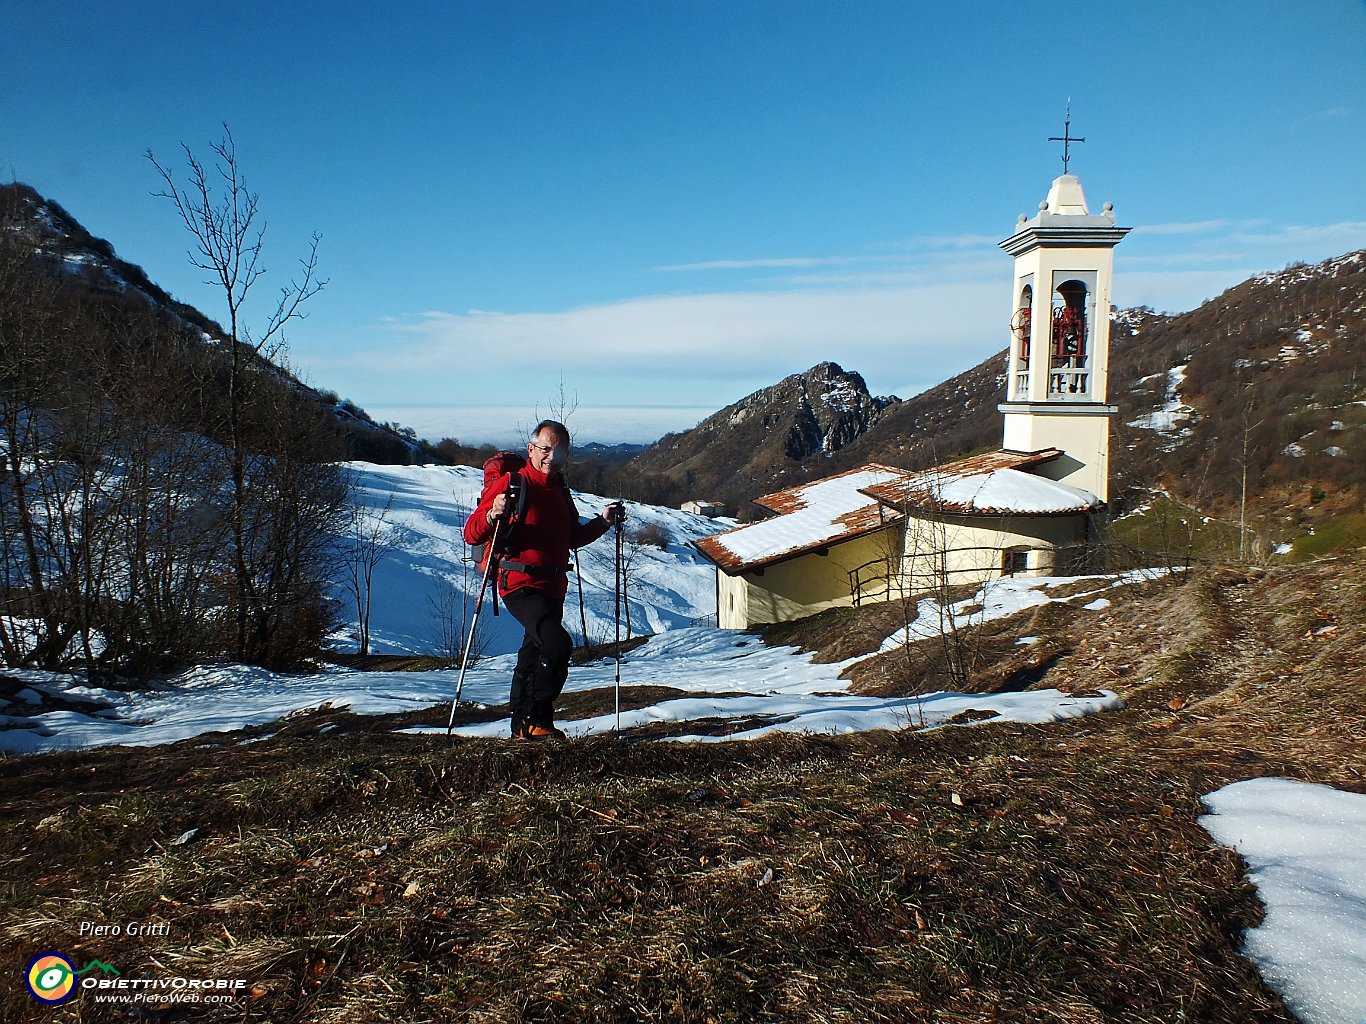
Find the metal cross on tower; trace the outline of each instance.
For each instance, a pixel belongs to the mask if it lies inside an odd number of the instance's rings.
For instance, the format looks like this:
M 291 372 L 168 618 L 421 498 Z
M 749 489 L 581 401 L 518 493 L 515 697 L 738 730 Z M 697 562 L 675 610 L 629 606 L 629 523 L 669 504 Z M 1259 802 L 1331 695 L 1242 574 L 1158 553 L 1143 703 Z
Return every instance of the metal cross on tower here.
M 1060 137 L 1050 137 L 1047 141 L 1060 141 L 1064 143 L 1063 156 L 1064 174 L 1068 174 L 1068 165 L 1070 158 L 1070 144 L 1074 142 L 1082 142 L 1086 141 L 1084 137 L 1070 137 L 1070 99 L 1066 110 L 1064 135 Z

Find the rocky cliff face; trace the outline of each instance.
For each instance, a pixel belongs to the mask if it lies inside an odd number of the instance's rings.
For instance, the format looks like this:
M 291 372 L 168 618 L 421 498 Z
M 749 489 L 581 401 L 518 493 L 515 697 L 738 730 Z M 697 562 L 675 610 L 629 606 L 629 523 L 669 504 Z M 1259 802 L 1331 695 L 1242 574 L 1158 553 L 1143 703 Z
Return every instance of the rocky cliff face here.
M 763 492 L 786 486 L 793 465 L 816 456 L 832 455 L 868 432 L 900 399 L 870 395 L 863 377 L 826 361 L 805 372 L 792 375 L 713 414 L 692 430 L 663 438 L 631 463 L 635 470 L 672 481 L 687 496 L 726 501 L 738 505 Z
M 767 436 L 782 430 L 783 452 L 790 459 L 802 459 L 812 455 L 837 451 L 867 432 L 898 399 L 872 396 L 859 373 L 845 371 L 835 363 L 824 362 L 803 373 L 791 375 L 777 384 L 748 396 L 704 421 L 696 430 L 710 436 L 732 432 L 745 433 L 757 429 Z

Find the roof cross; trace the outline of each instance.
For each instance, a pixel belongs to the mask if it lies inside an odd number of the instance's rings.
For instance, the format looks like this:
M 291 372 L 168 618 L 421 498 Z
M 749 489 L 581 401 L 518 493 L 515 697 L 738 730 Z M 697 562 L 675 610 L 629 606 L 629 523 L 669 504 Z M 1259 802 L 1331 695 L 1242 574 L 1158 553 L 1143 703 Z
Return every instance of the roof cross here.
M 1074 142 L 1082 142 L 1086 141 L 1084 137 L 1070 137 L 1070 97 L 1066 111 L 1064 136 L 1060 137 L 1050 137 L 1047 141 L 1060 141 L 1064 143 L 1063 156 L 1064 174 L 1068 174 L 1068 165 L 1070 158 L 1070 144 Z

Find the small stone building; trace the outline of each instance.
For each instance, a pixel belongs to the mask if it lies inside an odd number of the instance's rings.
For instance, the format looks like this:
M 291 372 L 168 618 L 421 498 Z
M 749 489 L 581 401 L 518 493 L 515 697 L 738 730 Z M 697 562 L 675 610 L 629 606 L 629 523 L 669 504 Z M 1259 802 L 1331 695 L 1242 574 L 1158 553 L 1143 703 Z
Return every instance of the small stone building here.
M 704 538 L 695 545 L 717 568 L 718 624 L 724 628 L 742 628 L 801 617 L 832 607 L 854 605 L 1014 574 L 1047 575 L 1082 571 L 1089 566 L 1100 529 L 1094 517 L 1104 506 L 1095 495 L 1037 474 L 1037 470 L 1062 458 L 1063 452 L 1051 449 L 1033 453 L 993 452 L 915 473 L 876 464 L 762 497 L 757 503 L 777 514 L 771 518 Z
M 681 511 L 687 512 L 710 518 L 716 518 L 726 514 L 726 506 L 719 502 L 696 499 L 683 502 L 680 507 Z
M 782 621 L 853 601 L 852 587 L 857 591 L 859 575 L 871 565 L 887 565 L 891 540 L 883 504 L 863 489 L 896 480 L 901 474 L 890 467 L 870 466 L 761 497 L 755 502 L 775 515 L 769 518 L 696 541 L 696 548 L 717 566 L 718 624 L 724 628 L 744 628 L 757 623 Z

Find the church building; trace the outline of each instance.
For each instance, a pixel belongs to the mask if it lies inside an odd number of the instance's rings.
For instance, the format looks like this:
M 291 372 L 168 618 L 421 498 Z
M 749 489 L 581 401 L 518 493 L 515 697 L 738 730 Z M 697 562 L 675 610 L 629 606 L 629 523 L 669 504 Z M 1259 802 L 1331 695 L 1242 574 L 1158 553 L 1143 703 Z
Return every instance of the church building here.
M 1117 227 L 1111 203 L 1092 215 L 1078 179 L 1064 168 L 1032 219 L 1023 215 L 1000 247 L 1014 259 L 1007 373 L 1002 448 L 918 472 L 874 464 L 755 499 L 771 517 L 701 539 L 695 545 L 717 568 L 718 626 L 737 629 L 797 618 L 832 607 L 856 605 L 1009 575 L 1063 575 L 1093 568 L 1108 500 L 1110 420 L 1118 410 L 1107 403 L 1113 249 L 1130 229 Z

